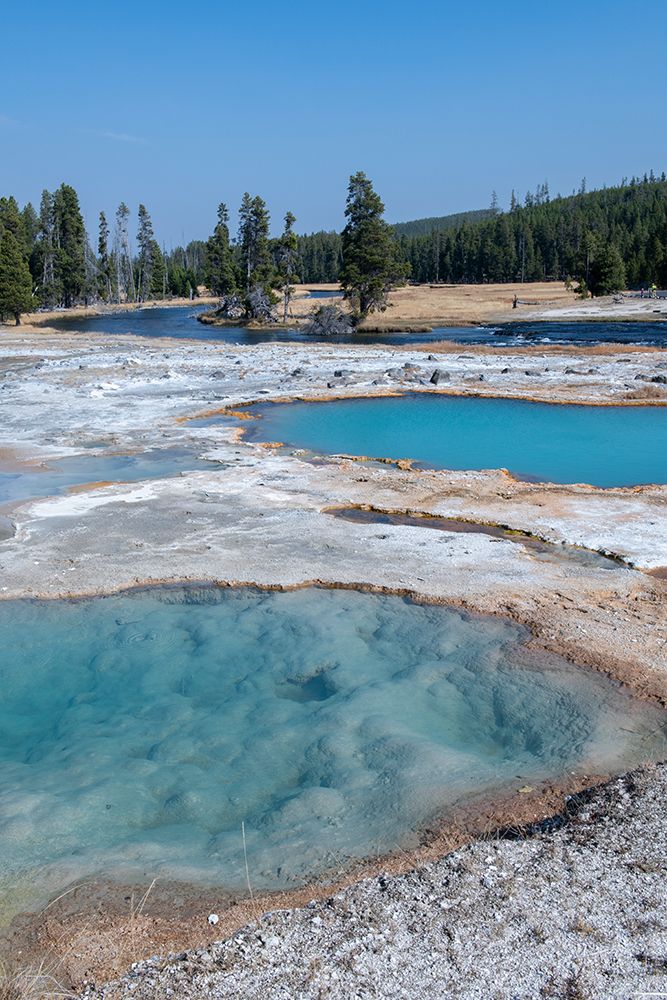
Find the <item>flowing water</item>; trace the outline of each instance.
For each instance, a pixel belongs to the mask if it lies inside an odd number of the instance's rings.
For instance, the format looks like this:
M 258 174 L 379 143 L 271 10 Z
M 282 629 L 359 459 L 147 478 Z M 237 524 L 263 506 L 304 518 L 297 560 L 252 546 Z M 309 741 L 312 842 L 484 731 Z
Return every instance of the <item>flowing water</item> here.
M 439 327 L 427 332 L 403 333 L 355 333 L 342 337 L 324 339 L 328 343 L 349 343 L 402 345 L 446 340 L 466 344 L 489 344 L 497 346 L 520 346 L 532 343 L 539 344 L 559 343 L 592 345 L 606 342 L 667 347 L 667 322 L 658 320 L 652 322 L 522 322 L 496 326 L 462 327 L 453 326 Z M 98 316 L 62 318 L 49 322 L 49 326 L 79 332 L 101 332 L 113 334 L 135 334 L 143 336 L 161 336 L 251 344 L 279 341 L 318 342 L 298 329 L 254 330 L 231 326 L 220 327 L 204 325 L 197 320 L 197 314 L 210 310 L 210 305 L 187 307 L 161 307 L 107 312 Z M 335 298 L 336 292 L 310 292 L 313 298 Z
M 335 869 L 350 860 L 415 844 L 416 830 L 473 794 L 513 790 L 544 778 L 565 779 L 577 772 L 606 773 L 666 754 L 665 714 L 626 695 L 605 677 L 525 648 L 526 632 L 511 623 L 354 591 L 308 589 L 287 593 L 193 587 L 156 589 L 80 601 L 0 601 L 1 676 L 0 729 L 0 884 L 5 898 L 31 902 L 91 873 L 116 878 L 174 878 L 241 889 L 246 881 L 240 824 L 245 823 L 249 871 L 256 888 L 286 886 Z
M 563 483 L 585 483 L 605 487 L 667 482 L 667 407 L 646 406 L 628 407 L 541 404 L 522 400 L 449 396 L 420 393 L 393 397 L 358 398 L 331 401 L 264 404 L 248 409 L 262 418 L 243 425 L 250 439 L 273 441 L 322 453 L 347 454 L 379 458 L 410 459 L 445 469 L 507 469 L 520 478 Z

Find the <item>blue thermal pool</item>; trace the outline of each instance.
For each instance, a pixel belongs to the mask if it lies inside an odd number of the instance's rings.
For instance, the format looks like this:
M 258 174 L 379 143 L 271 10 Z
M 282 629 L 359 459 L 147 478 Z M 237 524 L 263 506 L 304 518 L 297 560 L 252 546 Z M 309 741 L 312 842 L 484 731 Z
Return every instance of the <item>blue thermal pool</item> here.
M 526 648 L 527 633 L 507 622 L 355 591 L 308 589 L 288 593 L 194 587 L 157 589 L 79 601 L 0 601 L 2 700 L 0 704 L 0 885 L 4 899 L 43 896 L 92 874 L 115 879 L 161 877 L 242 889 L 246 882 L 241 827 L 245 825 L 249 871 L 256 888 L 286 886 L 338 868 L 353 859 L 414 845 L 419 830 L 474 794 L 513 790 L 535 781 L 614 771 L 666 753 L 665 713 L 629 697 L 605 677 Z
M 667 482 L 667 406 L 597 406 L 545 404 L 519 400 L 449 396 L 424 393 L 399 396 L 257 405 L 248 409 L 262 418 L 243 425 L 249 439 L 278 442 L 320 453 L 346 454 L 379 458 L 410 459 L 436 467 L 467 470 L 507 468 L 516 477 L 560 483 L 588 483 L 602 488 Z

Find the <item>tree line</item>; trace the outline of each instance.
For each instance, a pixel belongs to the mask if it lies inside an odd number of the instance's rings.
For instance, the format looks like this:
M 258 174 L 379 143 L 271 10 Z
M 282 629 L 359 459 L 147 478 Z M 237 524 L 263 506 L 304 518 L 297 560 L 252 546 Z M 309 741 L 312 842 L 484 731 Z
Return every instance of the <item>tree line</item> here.
M 564 280 L 578 280 L 582 291 L 603 294 L 627 287 L 655 284 L 667 286 L 667 181 L 664 174 L 659 179 L 651 175 L 602 190 L 586 192 L 585 185 L 573 196 L 550 199 L 547 185 L 542 185 L 535 194 L 528 194 L 522 206 L 513 196 L 509 211 L 496 213 L 492 218 L 445 233 L 435 231 L 420 237 L 399 237 L 403 258 L 410 263 L 413 280 L 427 282 L 468 283 Z
M 582 293 L 604 294 L 627 286 L 667 285 L 667 178 L 651 175 L 587 193 L 584 182 L 576 195 L 551 199 L 546 182 L 520 204 L 513 193 L 509 211 L 500 211 L 495 195 L 490 210 L 431 219 L 390 227 L 383 218 L 384 206 L 363 172 L 350 177 L 344 231 L 296 236 L 295 216 L 287 212 L 280 237 L 270 237 L 270 215 L 262 197 L 245 193 L 239 208 L 236 237 L 231 236 L 229 209 L 221 202 L 212 236 L 166 252 L 159 246 L 147 208 L 139 204 L 135 250 L 130 242 L 130 209 L 122 201 L 111 221 L 101 211 L 95 251 L 87 235 L 76 191 L 68 184 L 43 192 L 38 212 L 29 202 L 22 210 L 13 197 L 0 197 L 0 318 L 15 317 L 34 308 L 70 307 L 77 304 L 140 302 L 172 296 L 194 297 L 202 284 L 221 299 L 221 316 L 267 320 L 280 300 L 284 319 L 288 316 L 292 282 L 340 282 L 348 297 L 353 297 L 361 314 L 381 306 L 387 288 L 400 281 L 463 283 L 577 280 Z
M 104 211 L 99 216 L 96 252 L 86 231 L 77 193 L 73 187 L 63 183 L 55 192 L 43 191 L 38 212 L 30 202 L 22 210 L 13 196 L 0 198 L 0 318 L 12 317 L 18 322 L 21 313 L 38 308 L 67 308 L 78 304 L 138 302 L 171 296 L 194 296 L 202 279 L 205 251 L 201 240 L 165 254 L 156 240 L 150 215 L 144 205 L 138 205 L 136 250 L 132 250 L 129 233 L 131 210 L 121 201 L 110 226 Z
M 513 193 L 508 212 L 499 211 L 497 203 L 479 213 L 471 213 L 452 227 L 450 217 L 417 220 L 394 227 L 402 260 L 409 265 L 411 280 L 420 283 L 492 283 L 568 280 L 577 281 L 582 293 L 605 294 L 622 288 L 655 285 L 667 288 L 667 179 L 649 174 L 610 188 L 587 192 L 584 180 L 577 194 L 551 199 L 547 183 L 541 184 L 520 203 Z M 300 239 L 304 282 L 338 281 L 340 273 L 340 238 L 330 233 L 316 233 Z

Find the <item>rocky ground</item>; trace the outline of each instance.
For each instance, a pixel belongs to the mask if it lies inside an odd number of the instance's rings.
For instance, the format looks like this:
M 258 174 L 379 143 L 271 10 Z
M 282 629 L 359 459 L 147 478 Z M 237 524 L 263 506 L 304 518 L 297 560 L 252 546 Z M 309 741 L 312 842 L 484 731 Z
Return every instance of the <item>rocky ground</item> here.
M 226 998 L 298 998 L 302 1000 L 388 998 L 461 998 L 467 1000 L 536 1000 L 612 1000 L 667 995 L 667 895 L 664 882 L 667 859 L 664 802 L 667 791 L 667 767 L 627 775 L 570 802 L 570 814 L 560 830 L 549 827 L 524 838 L 479 840 L 436 862 L 402 876 L 379 875 L 300 909 L 269 912 L 225 940 L 198 951 L 178 953 L 136 964 L 123 979 L 84 991 L 87 1000 L 168 1000 L 222 1000 Z

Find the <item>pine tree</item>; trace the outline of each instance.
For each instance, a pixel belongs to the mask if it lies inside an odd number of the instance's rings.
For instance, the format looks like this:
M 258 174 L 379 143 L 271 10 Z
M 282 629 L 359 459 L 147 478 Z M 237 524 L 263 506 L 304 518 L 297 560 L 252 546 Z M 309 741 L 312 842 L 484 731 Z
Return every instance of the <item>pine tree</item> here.
M 229 234 L 229 214 L 225 203 L 220 203 L 217 215 L 217 223 L 213 233 L 207 242 L 206 247 L 205 282 L 213 295 L 222 297 L 235 293 L 237 286 L 237 280 Z
M 0 239 L 0 319 L 10 315 L 14 318 L 16 325 L 20 324 L 21 314 L 29 310 L 32 304 L 32 280 L 29 268 L 24 256 L 22 248 L 11 229 L 6 228 Z
M 622 256 L 617 246 L 612 243 L 607 243 L 599 251 L 593 264 L 591 278 L 589 285 L 591 292 L 595 295 L 607 295 L 626 288 L 626 275 Z
M 293 229 L 296 218 L 289 210 L 284 217 L 284 230 L 278 242 L 276 255 L 278 272 L 283 296 L 283 321 L 287 324 L 289 313 L 289 306 L 293 290 L 290 283 L 298 280 L 298 241 Z
M 13 234 L 23 256 L 27 257 L 29 250 L 23 219 L 17 203 L 14 197 L 10 196 L 9 198 L 3 197 L 0 198 L 0 235 L 7 230 Z
M 86 248 L 86 234 L 76 191 L 70 185 L 62 184 L 54 195 L 55 240 L 56 254 L 55 258 L 57 279 L 61 289 L 62 304 L 66 307 L 72 306 L 82 295 L 86 280 L 85 260 Z
M 153 240 L 151 244 L 151 254 L 150 283 L 148 287 L 148 293 L 150 298 L 162 298 L 166 295 L 167 283 L 167 273 L 165 261 L 161 250 L 156 240 Z
M 130 213 L 126 204 L 122 201 L 116 212 L 114 238 L 114 256 L 116 267 L 116 291 L 117 301 L 134 301 L 136 297 L 133 271 L 127 225 Z
M 270 217 L 265 203 L 259 195 L 252 198 L 247 191 L 243 197 L 239 213 L 239 229 L 238 240 L 247 295 L 257 284 L 268 290 L 274 278 L 272 270 L 269 246 L 269 227 Z
M 29 201 L 24 207 L 21 214 L 26 243 L 26 247 L 28 255 L 32 254 L 40 229 L 40 222 L 39 217 L 32 204 Z
M 55 220 L 54 196 L 47 190 L 43 190 L 40 203 L 39 222 L 40 227 L 38 239 L 32 259 L 32 272 L 38 288 L 39 302 L 46 307 L 52 307 L 60 300 L 61 290 L 56 274 Z
M 384 205 L 373 189 L 372 183 L 362 171 L 350 176 L 345 214 L 347 222 L 342 234 L 342 247 L 343 265 L 340 278 L 345 297 L 357 303 L 360 316 L 365 317 L 369 312 L 386 308 L 387 292 L 405 279 L 407 271 L 405 264 L 398 259 L 398 247 L 391 228 L 383 219 Z
M 144 205 L 140 203 L 138 211 L 138 227 L 137 240 L 139 248 L 138 261 L 138 278 L 137 285 L 139 302 L 143 302 L 147 300 L 152 283 L 152 273 L 155 239 L 151 219 Z
M 98 255 L 98 283 L 99 293 L 103 300 L 109 302 L 112 298 L 111 260 L 109 254 L 109 226 L 104 212 L 102 211 L 99 216 Z

